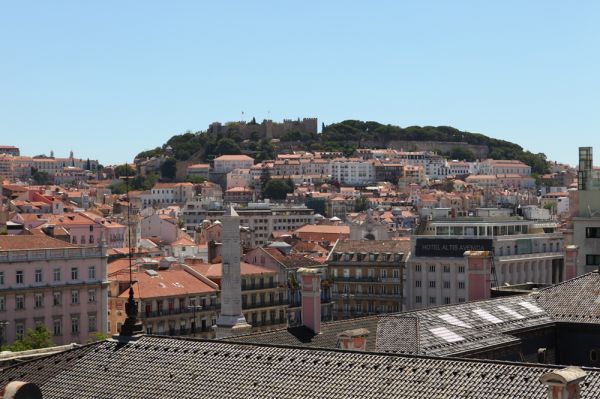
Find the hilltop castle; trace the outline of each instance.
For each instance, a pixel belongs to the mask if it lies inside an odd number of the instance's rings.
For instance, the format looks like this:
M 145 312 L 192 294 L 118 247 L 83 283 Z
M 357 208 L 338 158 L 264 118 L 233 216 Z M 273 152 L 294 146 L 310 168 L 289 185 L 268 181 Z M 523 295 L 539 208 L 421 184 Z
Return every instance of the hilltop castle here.
M 217 122 L 210 124 L 208 128 L 208 133 L 213 136 L 220 134 L 224 135 L 234 130 L 241 135 L 242 139 L 249 139 L 254 132 L 261 138 L 273 139 L 274 138 L 281 138 L 284 134 L 289 132 L 312 133 L 317 133 L 318 125 L 317 118 L 304 118 L 300 121 L 299 117 L 297 120 L 285 119 L 280 123 L 265 119 L 259 124 L 254 121 L 250 122 L 241 121 L 239 122 L 231 122 L 224 124 Z

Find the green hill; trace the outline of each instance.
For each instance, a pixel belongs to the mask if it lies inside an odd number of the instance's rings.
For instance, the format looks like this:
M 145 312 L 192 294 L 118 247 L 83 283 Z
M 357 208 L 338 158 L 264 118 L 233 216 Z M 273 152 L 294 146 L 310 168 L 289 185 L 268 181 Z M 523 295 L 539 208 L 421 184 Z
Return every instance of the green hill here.
M 347 120 L 323 127 L 322 133 L 316 135 L 291 131 L 282 136 L 280 142 L 274 143 L 260 137 L 254 137 L 250 140 L 242 140 L 234 128 L 229 130 L 226 136 L 212 136 L 205 132 L 189 132 L 171 137 L 162 147 L 140 153 L 136 158 L 146 158 L 170 152 L 175 159 L 183 161 L 194 159 L 209 161 L 218 155 L 247 153 L 258 160 L 273 159 L 277 147 L 300 149 L 314 151 L 341 151 L 350 156 L 356 149 L 368 144 L 384 149 L 388 143 L 395 140 L 409 141 L 456 142 L 457 146 L 442 154 L 454 159 L 474 160 L 475 156 L 464 144 L 487 146 L 489 158 L 519 160 L 532 167 L 532 173 L 541 174 L 548 172 L 546 156 L 541 153 L 533 153 L 512 142 L 491 138 L 482 134 L 463 131 L 447 126 L 412 126 L 404 128 L 392 125 L 385 125 L 371 121 Z

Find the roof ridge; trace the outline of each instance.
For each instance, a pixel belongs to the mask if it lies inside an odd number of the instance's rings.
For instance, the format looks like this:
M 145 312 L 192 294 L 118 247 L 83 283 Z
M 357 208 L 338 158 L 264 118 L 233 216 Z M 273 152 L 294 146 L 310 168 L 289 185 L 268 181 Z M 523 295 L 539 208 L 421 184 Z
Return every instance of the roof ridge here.
M 568 365 L 537 363 L 518 362 L 505 360 L 499 360 L 472 358 L 464 358 L 452 356 L 438 356 L 422 354 L 401 354 L 386 352 L 378 352 L 374 351 L 370 352 L 350 350 L 337 348 L 327 348 L 278 344 L 257 343 L 232 341 L 212 339 L 199 339 L 177 336 L 170 336 L 148 335 L 144 334 L 141 338 L 151 338 L 195 342 L 202 342 L 232 345 L 236 345 L 251 346 L 267 348 L 298 349 L 302 351 L 323 352 L 342 353 L 358 355 L 368 357 L 384 357 L 407 358 L 442 361 L 471 363 L 522 366 L 530 368 L 543 368 L 558 369 L 568 367 Z M 585 370 L 596 371 L 600 372 L 600 367 L 577 366 Z M 134 341 L 133 344 L 140 341 Z

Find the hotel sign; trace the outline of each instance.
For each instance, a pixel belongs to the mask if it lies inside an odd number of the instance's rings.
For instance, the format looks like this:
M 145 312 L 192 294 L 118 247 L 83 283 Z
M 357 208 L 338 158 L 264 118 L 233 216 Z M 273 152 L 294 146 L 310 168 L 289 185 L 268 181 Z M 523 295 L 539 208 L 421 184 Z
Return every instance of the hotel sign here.
M 465 251 L 492 251 L 493 247 L 493 243 L 491 239 L 455 239 L 423 238 L 417 238 L 415 251 L 417 257 L 463 257 Z

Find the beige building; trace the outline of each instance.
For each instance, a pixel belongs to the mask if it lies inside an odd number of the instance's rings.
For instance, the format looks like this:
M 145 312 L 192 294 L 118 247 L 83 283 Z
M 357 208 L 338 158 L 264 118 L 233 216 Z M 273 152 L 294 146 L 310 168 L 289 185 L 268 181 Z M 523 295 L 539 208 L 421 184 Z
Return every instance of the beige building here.
M 410 249 L 410 241 L 386 240 L 373 241 L 365 240 L 348 240 L 337 242 L 331 252 L 328 261 L 329 278 L 332 282 L 333 315 L 335 319 L 347 318 L 401 311 L 403 292 L 402 272 Z

